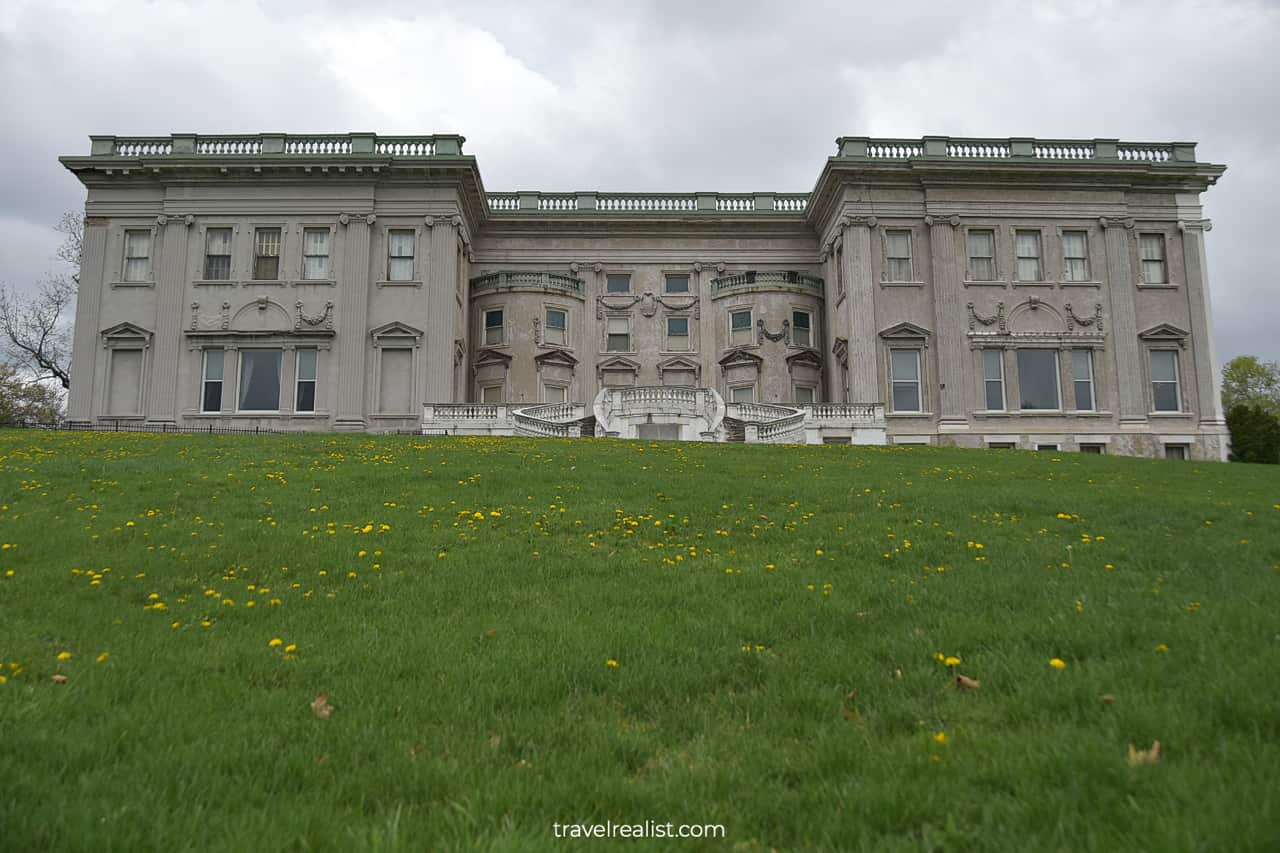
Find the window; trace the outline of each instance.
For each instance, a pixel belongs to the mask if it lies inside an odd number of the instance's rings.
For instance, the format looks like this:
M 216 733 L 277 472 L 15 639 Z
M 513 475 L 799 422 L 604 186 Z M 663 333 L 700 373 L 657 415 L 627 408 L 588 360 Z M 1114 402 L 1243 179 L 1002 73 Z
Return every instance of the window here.
M 852 440 L 851 436 L 822 436 L 822 443 L 825 445 L 852 445 Z
M 305 228 L 303 235 L 303 280 L 327 280 L 331 277 L 330 268 L 330 232 L 328 228 Z
M 389 281 L 412 281 L 414 276 L 415 232 L 411 229 L 393 229 L 388 232 L 388 257 L 387 276 Z
M 1168 282 L 1165 249 L 1165 237 L 1161 234 L 1140 234 L 1140 246 L 1143 282 L 1149 284 L 1160 284 Z
M 222 406 L 225 352 L 221 349 L 204 351 L 204 371 L 202 387 L 201 412 L 219 412 Z
M 1017 353 L 1018 381 L 1021 397 L 1020 408 L 1024 410 L 1056 410 L 1060 408 L 1058 357 L 1057 351 L 1045 349 L 1019 349 Z
M 279 410 L 280 374 L 282 350 L 242 349 L 240 353 L 239 410 L 273 412 Z
M 279 279 L 279 267 L 281 243 L 281 228 L 257 228 L 254 234 L 254 263 L 253 276 L 254 280 L 274 281 Z
M 837 296 L 844 295 L 843 260 L 843 250 L 842 246 L 836 250 L 835 258 L 836 270 L 836 284 Z
M 812 347 L 811 313 L 802 311 L 793 311 L 792 318 L 792 330 L 793 342 L 795 346 Z
M 994 231 L 987 229 L 981 230 L 970 230 L 967 235 L 969 263 L 969 279 L 976 281 L 991 281 L 995 279 Z
M 666 293 L 690 293 L 690 277 L 687 275 L 666 275 L 665 279 Z
M 754 403 L 754 385 L 744 385 L 730 388 L 730 401 L 734 403 Z
M 1178 375 L 1178 353 L 1172 350 L 1156 350 L 1151 352 L 1151 369 L 1153 410 L 1157 412 L 1176 412 L 1181 410 Z
M 1039 281 L 1043 280 L 1041 262 L 1041 235 L 1039 231 L 1025 230 L 1017 230 L 1015 236 L 1015 248 L 1017 264 L 1017 281 Z
M 983 350 L 985 398 L 985 408 L 990 411 L 1003 411 L 1006 407 L 1004 384 L 1003 350 Z
M 150 230 L 136 229 L 125 230 L 125 248 L 123 280 L 127 282 L 140 282 L 149 280 L 151 271 L 150 254 L 151 234 Z
M 231 262 L 232 228 L 209 228 L 206 232 L 206 247 L 203 279 L 210 281 L 230 280 Z
M 1016 444 L 1012 442 L 988 442 L 987 447 L 988 449 L 1007 450 L 1012 450 L 1016 449 Z
M 798 405 L 812 405 L 815 401 L 815 390 L 812 386 L 796 385 L 793 389 L 794 402 Z
M 297 352 L 296 375 L 295 412 L 315 412 L 317 365 L 317 349 L 299 349 Z
M 1090 350 L 1072 350 L 1072 365 L 1075 401 L 1075 409 L 1079 411 L 1093 411 L 1096 406 L 1093 390 L 1093 379 L 1092 354 Z
M 918 350 L 892 350 L 890 354 L 890 365 L 893 411 L 898 412 L 921 412 L 920 354 Z
M 491 404 L 502 403 L 504 396 L 502 386 L 498 385 L 486 386 L 481 389 L 481 402 Z
M 566 345 L 567 339 L 567 312 L 559 309 L 546 309 L 543 345 Z
M 567 388 L 563 386 L 545 385 L 543 391 L 543 401 L 547 403 L 565 403 L 567 399 Z
M 111 348 L 110 353 L 110 365 L 107 410 L 107 415 L 141 415 L 143 349 Z
M 752 310 L 741 310 L 730 312 L 730 346 L 737 346 L 749 345 L 753 342 L 752 329 Z
M 1036 444 L 1036 451 L 1050 451 L 1055 452 L 1059 451 L 1059 444 L 1043 443 L 1045 444 Z
M 379 378 L 379 411 L 390 414 L 411 413 L 413 408 L 413 349 L 406 347 L 383 347 L 379 349 L 380 355 Z
M 679 316 L 681 317 L 668 317 L 666 321 L 667 328 L 666 333 L 666 348 L 670 351 L 690 351 L 690 338 L 689 317 Z
M 907 282 L 914 281 L 912 261 L 911 238 L 911 232 L 906 230 L 886 230 L 885 235 L 886 257 L 886 275 L 888 281 L 901 282 Z
M 631 288 L 631 276 L 628 274 L 609 274 L 606 278 L 606 293 L 629 293 Z
M 1082 443 L 1078 445 L 1080 453 L 1092 455 L 1104 455 L 1104 445 L 1100 443 Z
M 1076 282 L 1089 281 L 1088 245 L 1087 231 L 1064 231 L 1062 235 L 1063 257 L 1063 280 Z
M 502 309 L 492 309 L 484 312 L 484 346 L 498 346 L 504 344 L 504 313 Z
M 624 316 L 607 317 L 606 342 L 606 351 L 613 352 L 628 352 L 631 348 L 629 318 Z
M 1166 460 L 1174 460 L 1183 461 L 1188 458 L 1188 445 L 1182 444 L 1168 444 L 1164 446 Z

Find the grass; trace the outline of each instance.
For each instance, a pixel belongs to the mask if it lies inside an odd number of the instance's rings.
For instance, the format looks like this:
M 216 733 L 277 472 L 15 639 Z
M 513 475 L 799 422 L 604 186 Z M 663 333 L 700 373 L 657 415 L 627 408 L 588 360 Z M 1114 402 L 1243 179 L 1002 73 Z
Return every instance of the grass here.
M 0 847 L 9 850 L 523 850 L 564 847 L 553 822 L 724 824 L 724 840 L 613 842 L 626 849 L 1057 850 L 1267 850 L 1280 846 L 1280 478 L 1273 467 L 920 448 L 752 447 L 666 443 L 346 436 L 213 437 L 0 431 Z M 1162 742 L 1158 763 L 1130 768 L 1125 751 Z M 336 711 L 320 720 L 308 706 L 322 690 Z M 980 681 L 979 690 L 957 690 L 956 673 Z

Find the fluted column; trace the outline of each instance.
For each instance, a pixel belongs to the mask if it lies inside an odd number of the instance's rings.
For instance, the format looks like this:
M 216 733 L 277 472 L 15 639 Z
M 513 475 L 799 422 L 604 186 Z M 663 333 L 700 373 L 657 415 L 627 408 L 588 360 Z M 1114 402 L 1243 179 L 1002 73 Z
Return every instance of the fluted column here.
M 74 325 L 68 408 L 68 421 L 84 423 L 92 419 L 95 392 L 94 377 L 96 360 L 103 351 L 98 344 L 102 295 L 108 285 L 105 269 L 107 230 L 104 220 L 86 216 L 83 234 L 82 255 Z
M 965 367 L 970 361 L 963 323 L 958 322 L 964 315 L 961 270 L 956 258 L 955 229 L 961 224 L 958 216 L 946 218 L 925 217 L 931 228 L 930 236 L 933 285 L 933 296 L 940 396 L 940 431 L 967 428 Z
M 339 222 L 344 222 L 343 271 L 338 286 L 340 294 L 337 319 L 338 395 L 334 428 L 341 430 L 364 430 L 367 424 L 365 416 L 367 376 L 365 364 L 367 351 L 370 229 L 376 218 L 371 214 L 367 216 L 342 217 Z
M 1181 223 L 1186 275 L 1186 289 L 1190 312 L 1191 339 L 1196 377 L 1199 415 L 1201 425 L 1221 426 L 1224 422 L 1221 402 L 1220 377 L 1214 358 L 1213 325 L 1204 248 L 1204 233 L 1213 226 L 1207 221 Z
M 1111 307 L 1112 349 L 1117 372 L 1116 383 L 1121 423 L 1136 424 L 1147 421 L 1147 408 L 1140 349 L 1138 343 L 1134 293 L 1135 283 L 1130 261 L 1130 233 L 1136 225 L 1132 219 L 1123 220 L 1103 218 L 1100 222 L 1104 228 L 1108 279 L 1108 295 Z
M 852 402 L 877 402 L 882 400 L 883 392 L 878 378 L 877 357 L 878 347 L 875 326 L 875 283 L 872 272 L 871 232 L 877 223 L 875 217 L 853 217 L 843 227 L 843 259 L 849 322 L 849 365 Z
M 454 216 L 450 218 L 434 217 L 427 223 L 431 230 L 431 246 L 428 275 L 425 284 L 426 293 L 427 323 L 423 344 L 422 363 L 427 374 L 426 401 L 415 401 L 415 406 L 423 402 L 452 402 L 452 372 L 441 367 L 453 364 L 454 322 L 459 271 L 458 232 L 462 218 Z
M 718 357 L 715 343 L 716 335 L 716 323 L 720 322 L 711 301 L 711 280 L 722 272 L 724 268 L 723 264 L 694 263 L 697 301 L 697 314 L 698 342 L 697 359 L 700 365 L 699 384 L 706 387 L 714 387 Z
M 188 225 L 185 219 L 160 216 L 157 220 L 160 231 L 159 261 L 156 278 L 156 305 L 151 372 L 151 386 L 146 413 L 148 423 L 173 424 L 177 419 L 177 387 L 182 335 L 182 309 L 185 302 L 188 253 Z

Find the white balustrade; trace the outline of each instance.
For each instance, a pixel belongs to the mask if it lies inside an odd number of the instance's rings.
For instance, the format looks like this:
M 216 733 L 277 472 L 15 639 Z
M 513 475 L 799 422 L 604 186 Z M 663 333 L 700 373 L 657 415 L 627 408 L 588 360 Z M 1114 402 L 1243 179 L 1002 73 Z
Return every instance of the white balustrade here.
M 1073 160 L 1092 159 L 1095 153 L 1093 145 L 1089 143 L 1055 142 L 1047 142 L 1043 143 L 1037 142 L 1034 146 L 1035 157 L 1041 159 L 1060 159 Z
M 1146 145 L 1127 143 L 1123 143 L 1117 146 L 1117 158 L 1124 161 L 1166 162 L 1172 157 L 1172 145 Z

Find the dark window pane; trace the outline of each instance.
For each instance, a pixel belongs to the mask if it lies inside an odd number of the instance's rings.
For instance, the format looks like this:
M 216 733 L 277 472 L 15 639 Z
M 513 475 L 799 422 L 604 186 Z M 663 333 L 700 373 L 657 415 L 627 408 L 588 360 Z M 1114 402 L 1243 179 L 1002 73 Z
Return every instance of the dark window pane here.
M 1020 408 L 1026 410 L 1053 410 L 1059 408 L 1059 390 L 1056 352 L 1051 350 L 1024 350 L 1017 351 L 1018 378 L 1021 394 Z
M 1155 411 L 1179 411 L 1178 403 L 1177 384 L 1172 382 L 1154 382 L 1153 387 L 1154 403 Z
M 222 381 L 206 381 L 204 384 L 204 389 L 202 405 L 202 411 L 209 412 L 215 412 L 221 410 L 222 392 Z
M 986 381 L 986 409 L 993 411 L 1004 410 L 1003 383 L 999 381 Z
M 278 279 L 279 260 L 279 256 L 260 256 L 255 259 L 255 265 L 254 276 L 255 280 L 265 280 L 272 281 Z
M 689 292 L 689 277 L 684 275 L 670 275 L 666 277 L 666 289 L 668 293 L 685 293 Z
M 619 274 L 608 275 L 606 281 L 606 291 L 609 293 L 626 293 L 630 291 L 630 275 Z
M 240 374 L 240 394 L 239 409 L 245 411 L 273 411 L 279 408 L 279 389 L 281 350 L 242 350 L 240 354 L 241 367 Z
M 298 383 L 297 390 L 295 409 L 300 412 L 309 412 L 314 411 L 315 405 L 315 381 L 303 381 Z
M 919 388 L 918 383 L 912 382 L 893 382 L 893 405 L 894 411 L 920 411 Z

